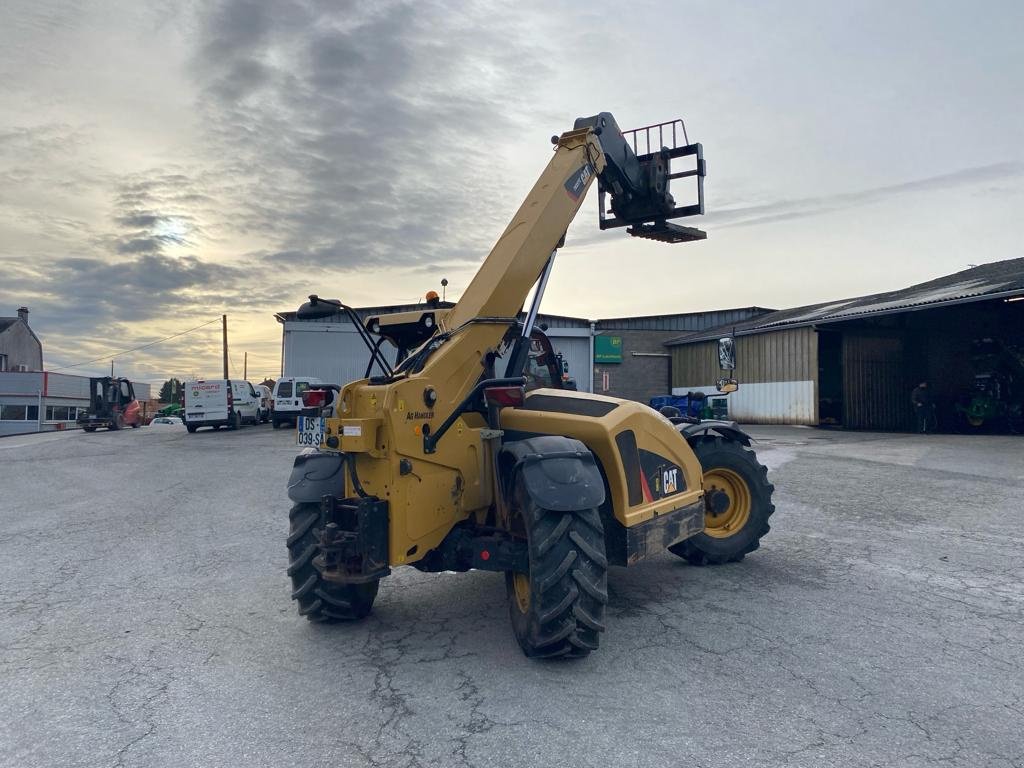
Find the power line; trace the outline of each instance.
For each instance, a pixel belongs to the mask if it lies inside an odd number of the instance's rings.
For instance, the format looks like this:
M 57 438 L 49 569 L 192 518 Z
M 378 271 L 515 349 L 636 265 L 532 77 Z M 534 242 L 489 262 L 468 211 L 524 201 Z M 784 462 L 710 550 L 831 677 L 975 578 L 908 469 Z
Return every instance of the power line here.
M 119 356 L 151 347 L 172 339 L 200 329 L 208 325 L 221 321 L 220 317 L 189 329 L 176 333 L 164 338 L 136 347 L 122 350 L 89 360 L 55 368 L 50 370 L 54 372 L 89 364 L 103 360 L 115 358 Z

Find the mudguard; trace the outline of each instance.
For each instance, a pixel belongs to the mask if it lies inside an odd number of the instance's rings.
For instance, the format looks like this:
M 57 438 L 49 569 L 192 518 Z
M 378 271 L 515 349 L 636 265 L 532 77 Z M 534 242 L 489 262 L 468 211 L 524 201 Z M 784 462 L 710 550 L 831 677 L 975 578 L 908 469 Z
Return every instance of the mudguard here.
M 604 483 L 592 453 L 581 441 L 562 436 L 539 436 L 504 444 L 501 450 L 501 466 L 507 468 L 505 475 L 507 492 L 511 493 L 516 475 L 521 474 L 527 491 L 535 504 L 547 510 L 564 511 L 598 508 L 605 500 Z
M 710 432 L 714 432 L 727 439 L 749 447 L 752 439 L 735 422 L 731 421 L 709 419 L 693 423 L 683 423 L 675 426 L 688 441 L 698 437 L 705 436 Z
M 312 451 L 296 456 L 288 483 L 287 490 L 289 499 L 298 503 L 320 502 L 323 496 L 328 494 L 344 497 L 345 485 L 344 462 L 342 454 L 335 452 L 320 452 Z

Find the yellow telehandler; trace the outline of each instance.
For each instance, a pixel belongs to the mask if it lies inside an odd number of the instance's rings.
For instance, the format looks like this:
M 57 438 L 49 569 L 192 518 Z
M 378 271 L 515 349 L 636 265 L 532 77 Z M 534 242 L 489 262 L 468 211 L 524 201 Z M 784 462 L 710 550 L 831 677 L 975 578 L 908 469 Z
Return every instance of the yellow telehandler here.
M 757 547 L 774 509 L 766 469 L 758 463 L 747 435 L 731 422 L 670 418 L 640 403 L 566 389 L 556 355 L 535 322 L 556 253 L 592 182 L 598 181 L 600 228 L 626 227 L 628 234 L 671 244 L 703 239 L 706 233 L 670 220 L 704 213 L 702 145 L 689 143 L 680 120 L 622 132 L 609 112 L 577 120 L 573 129 L 555 138 L 550 162 L 454 308 L 429 303 L 417 311 L 363 318 L 341 302 L 313 297 L 297 313 L 306 319 L 347 312 L 371 351 L 366 377 L 342 387 L 334 417 L 324 418 L 312 447 L 296 457 L 287 489 L 291 500 L 288 571 L 300 614 L 315 622 L 359 619 L 370 613 L 380 580 L 396 566 L 409 565 L 426 572 L 481 570 L 504 571 L 513 633 L 526 656 L 581 657 L 597 649 L 604 622 L 609 565 L 627 566 L 666 550 L 699 565 L 738 561 Z M 677 206 L 669 182 L 685 178 L 696 182 L 696 203 Z M 380 350 L 384 340 L 399 348 L 398 362 L 391 366 Z M 681 158 L 688 169 L 673 172 L 672 160 Z M 534 286 L 532 305 L 523 307 Z

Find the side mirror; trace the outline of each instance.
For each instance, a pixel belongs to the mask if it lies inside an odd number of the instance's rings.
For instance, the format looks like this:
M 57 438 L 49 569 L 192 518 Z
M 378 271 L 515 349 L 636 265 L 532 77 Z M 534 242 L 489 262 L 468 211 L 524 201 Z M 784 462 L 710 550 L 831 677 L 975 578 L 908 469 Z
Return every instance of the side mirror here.
M 730 337 L 719 338 L 718 345 L 718 352 L 720 368 L 727 371 L 731 371 L 736 368 L 735 345 L 734 338 Z
M 728 394 L 737 391 L 739 387 L 739 385 L 736 379 L 728 378 L 721 378 L 716 383 L 716 387 L 717 391 L 724 394 Z

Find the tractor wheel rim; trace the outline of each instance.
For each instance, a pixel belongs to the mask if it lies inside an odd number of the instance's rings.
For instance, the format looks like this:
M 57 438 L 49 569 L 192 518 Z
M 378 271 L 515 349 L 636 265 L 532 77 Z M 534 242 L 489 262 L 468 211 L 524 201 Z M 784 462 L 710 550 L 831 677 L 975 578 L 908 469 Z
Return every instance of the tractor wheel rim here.
M 515 597 L 517 606 L 521 613 L 525 614 L 529 611 L 531 592 L 529 574 L 517 573 L 513 573 L 513 584 Z
M 725 494 L 729 500 L 728 507 L 719 514 L 713 514 L 709 509 L 705 514 L 705 533 L 716 538 L 727 538 L 735 534 L 745 527 L 750 518 L 752 507 L 752 497 L 748 484 L 737 472 L 723 468 L 714 468 L 703 475 L 705 491 L 717 490 Z

